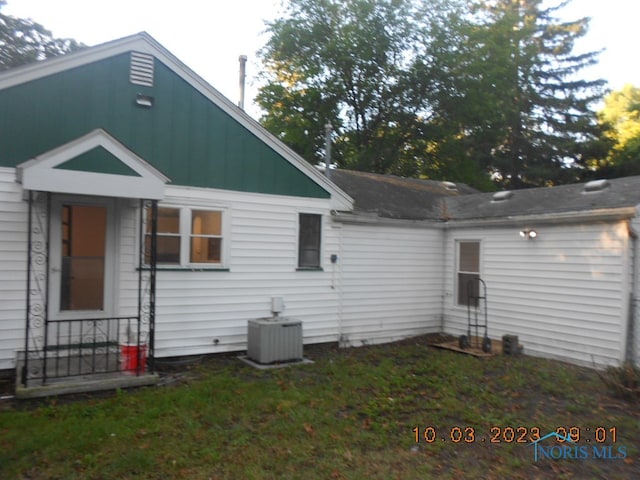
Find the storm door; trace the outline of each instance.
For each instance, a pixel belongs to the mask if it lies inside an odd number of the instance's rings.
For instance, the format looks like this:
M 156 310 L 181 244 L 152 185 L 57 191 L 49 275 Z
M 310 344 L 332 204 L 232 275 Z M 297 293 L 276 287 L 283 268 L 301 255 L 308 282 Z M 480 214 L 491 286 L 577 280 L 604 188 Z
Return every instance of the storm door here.
M 51 282 L 50 311 L 52 319 L 92 318 L 109 316 L 113 310 L 113 278 L 114 274 L 113 243 L 113 203 L 109 199 L 80 201 L 69 197 L 56 199 L 52 206 L 50 278 Z

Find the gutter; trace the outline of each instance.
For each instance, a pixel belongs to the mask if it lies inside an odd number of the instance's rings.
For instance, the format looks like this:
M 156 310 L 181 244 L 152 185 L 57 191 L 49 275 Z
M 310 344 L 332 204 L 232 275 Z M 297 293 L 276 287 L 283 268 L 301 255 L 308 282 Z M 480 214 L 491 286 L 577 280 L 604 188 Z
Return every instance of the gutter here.
M 480 218 L 464 220 L 446 219 L 409 219 L 382 217 L 374 212 L 370 213 L 332 210 L 332 220 L 344 224 L 377 225 L 396 226 L 414 228 L 433 228 L 437 229 L 501 227 L 526 224 L 563 225 L 588 222 L 628 220 L 636 216 L 636 207 L 618 207 L 585 211 L 573 211 L 557 213 L 550 213 L 489 218 Z
M 406 228 L 434 228 L 439 229 L 444 228 L 444 224 L 441 220 L 435 219 L 407 219 L 382 217 L 375 213 L 353 212 L 331 210 L 332 221 L 344 224 L 368 225 L 383 226 L 396 226 Z
M 512 216 L 493 218 L 482 218 L 463 220 L 451 220 L 446 222 L 446 228 L 496 227 L 509 226 L 516 224 L 543 224 L 548 225 L 561 224 L 563 225 L 588 222 L 628 220 L 636 216 L 636 207 L 618 207 L 612 208 L 583 211 L 573 211 L 557 213 L 550 213 Z

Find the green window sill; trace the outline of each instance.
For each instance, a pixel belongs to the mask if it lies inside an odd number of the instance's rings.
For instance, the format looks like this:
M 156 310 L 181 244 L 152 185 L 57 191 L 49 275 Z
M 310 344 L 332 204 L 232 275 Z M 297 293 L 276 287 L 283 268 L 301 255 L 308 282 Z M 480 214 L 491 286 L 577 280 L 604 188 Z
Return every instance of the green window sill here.
M 295 270 L 298 271 L 324 271 L 322 267 L 299 267 Z
M 228 268 L 202 267 L 175 267 L 161 266 L 157 266 L 155 271 L 170 271 L 193 272 L 228 272 L 231 270 Z M 137 268 L 137 270 L 149 271 L 151 269 L 148 267 L 144 267 L 140 268 Z

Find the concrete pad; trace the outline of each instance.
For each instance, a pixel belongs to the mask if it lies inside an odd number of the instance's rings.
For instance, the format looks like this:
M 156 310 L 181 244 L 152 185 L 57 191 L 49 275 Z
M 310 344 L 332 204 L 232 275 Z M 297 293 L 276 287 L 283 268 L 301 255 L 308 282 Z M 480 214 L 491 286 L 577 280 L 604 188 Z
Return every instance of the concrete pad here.
M 25 387 L 21 385 L 16 385 L 16 390 L 15 395 L 17 399 L 29 399 L 60 395 L 83 393 L 110 390 L 114 390 L 122 388 L 131 388 L 155 385 L 161 380 L 158 374 L 129 375 L 123 374 L 117 374 L 115 375 L 106 375 L 99 377 L 84 377 L 60 379 L 47 385 L 31 386 Z
M 255 368 L 262 370 L 274 369 L 300 365 L 311 364 L 315 363 L 313 361 L 307 358 L 303 358 L 302 360 L 286 362 L 279 363 L 265 364 L 261 364 L 254 361 L 249 358 L 245 355 L 242 355 L 237 357 L 241 361 Z

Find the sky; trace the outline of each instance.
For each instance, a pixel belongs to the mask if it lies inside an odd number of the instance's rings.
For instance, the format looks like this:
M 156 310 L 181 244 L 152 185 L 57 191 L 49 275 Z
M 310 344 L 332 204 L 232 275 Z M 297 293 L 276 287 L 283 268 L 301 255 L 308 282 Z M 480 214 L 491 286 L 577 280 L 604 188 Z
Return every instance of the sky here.
M 3 13 L 33 20 L 49 29 L 55 37 L 72 38 L 87 45 L 94 45 L 143 31 L 151 35 L 178 58 L 234 103 L 239 101 L 239 55 L 247 55 L 247 90 L 245 100 L 245 110 L 256 119 L 261 112 L 253 103 L 259 84 L 260 64 L 255 53 L 266 43 L 265 22 L 279 17 L 283 11 L 282 0 L 150 0 L 7 0 Z M 563 19 L 572 20 L 586 16 L 591 18 L 589 33 L 576 44 L 576 52 L 583 52 L 605 49 L 597 66 L 584 71 L 587 79 L 605 78 L 611 89 L 621 89 L 627 82 L 640 87 L 640 65 L 633 52 L 638 41 L 634 29 L 640 14 L 640 0 L 573 0 L 562 12 Z

